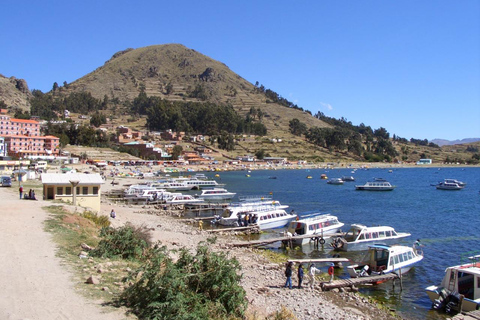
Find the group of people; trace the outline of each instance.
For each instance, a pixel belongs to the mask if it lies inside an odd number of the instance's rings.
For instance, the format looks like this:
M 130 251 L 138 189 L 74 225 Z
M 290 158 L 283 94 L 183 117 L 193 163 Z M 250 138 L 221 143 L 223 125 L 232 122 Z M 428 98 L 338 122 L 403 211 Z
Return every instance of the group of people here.
M 24 194 L 23 186 L 20 186 L 19 189 L 19 193 L 20 199 L 25 199 L 36 200 L 36 198 L 35 191 L 32 189 L 29 190 L 28 194 L 26 193 Z
M 315 276 L 318 272 L 319 275 L 322 271 L 314 266 L 316 265 L 312 263 L 308 266 L 309 287 L 313 290 L 316 281 Z M 286 266 L 285 274 L 286 278 L 285 288 L 288 287 L 292 289 L 293 262 L 289 261 Z M 298 286 L 299 289 L 302 288 L 302 284 L 304 276 L 304 271 L 302 262 L 300 263 L 297 270 Z M 330 277 L 330 282 L 334 280 L 334 263 L 331 263 L 327 271 Z
M 258 218 L 257 214 L 248 213 L 248 212 L 243 215 L 243 218 L 241 214 L 238 214 L 238 218 L 237 223 L 238 221 L 238 226 L 247 226 L 251 224 L 255 224 L 257 222 Z

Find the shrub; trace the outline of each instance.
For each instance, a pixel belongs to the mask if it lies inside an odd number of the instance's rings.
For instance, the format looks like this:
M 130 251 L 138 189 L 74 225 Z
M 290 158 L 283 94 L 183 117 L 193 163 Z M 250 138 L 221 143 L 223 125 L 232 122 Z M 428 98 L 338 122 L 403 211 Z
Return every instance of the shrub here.
M 94 222 L 94 224 L 103 228 L 109 227 L 111 223 L 110 222 L 108 217 L 103 215 L 100 216 L 96 213 L 89 211 L 85 211 L 81 216 L 85 218 Z
M 167 247 L 161 247 L 157 245 L 150 251 L 150 255 L 146 263 L 133 273 L 125 281 L 137 281 L 122 293 L 119 302 L 131 308 L 140 319 L 230 319 L 243 316 L 247 306 L 244 289 L 239 285 L 240 276 L 236 273 L 241 269 L 237 259 L 229 259 L 222 253 L 211 253 L 205 244 L 200 244 L 197 249 L 197 254 L 193 256 L 185 249 L 181 250 L 179 259 L 175 264 L 168 255 Z
M 128 223 L 124 226 L 116 229 L 109 227 L 101 229 L 100 234 L 101 240 L 96 248 L 91 252 L 91 256 L 107 258 L 113 258 L 118 257 L 124 259 L 142 259 L 145 250 L 151 246 L 151 236 L 149 231 L 145 226 L 135 227 Z

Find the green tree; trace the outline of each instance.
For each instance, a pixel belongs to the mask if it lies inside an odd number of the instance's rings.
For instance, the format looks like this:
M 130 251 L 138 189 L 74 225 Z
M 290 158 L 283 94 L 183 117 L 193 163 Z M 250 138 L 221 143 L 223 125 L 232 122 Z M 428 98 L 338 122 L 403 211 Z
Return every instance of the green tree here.
M 178 160 L 179 156 L 182 154 L 183 150 L 182 146 L 178 145 L 175 145 L 173 148 L 172 153 L 172 157 L 174 160 Z
M 296 118 L 293 119 L 289 121 L 289 129 L 291 133 L 297 136 L 300 136 L 306 133 L 307 129 L 307 128 L 306 124 L 300 121 Z

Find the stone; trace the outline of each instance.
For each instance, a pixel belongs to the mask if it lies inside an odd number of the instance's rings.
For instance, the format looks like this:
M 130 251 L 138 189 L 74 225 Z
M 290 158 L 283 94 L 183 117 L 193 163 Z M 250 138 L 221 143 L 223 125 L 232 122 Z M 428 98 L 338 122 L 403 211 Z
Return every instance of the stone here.
M 100 283 L 100 279 L 98 277 L 94 276 L 90 276 L 86 281 L 86 283 L 91 284 L 98 284 Z

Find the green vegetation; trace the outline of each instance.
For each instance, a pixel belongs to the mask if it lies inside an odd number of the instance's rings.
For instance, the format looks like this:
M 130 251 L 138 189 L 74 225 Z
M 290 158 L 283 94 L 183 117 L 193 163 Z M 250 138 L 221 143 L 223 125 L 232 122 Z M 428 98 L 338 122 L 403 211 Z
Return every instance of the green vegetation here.
M 205 244 L 199 244 L 196 255 L 192 255 L 185 249 L 181 250 L 179 259 L 176 263 L 169 257 L 167 249 L 158 245 L 150 250 L 145 263 L 128 277 L 125 281 L 136 281 L 133 285 L 127 288 L 120 297 L 119 302 L 131 308 L 136 315 L 143 319 L 228 319 L 243 318 L 247 305 L 244 289 L 238 284 L 240 277 L 237 273 L 240 269 L 239 263 L 234 259 L 228 259 L 225 254 L 211 252 Z
M 109 258 L 119 258 L 128 260 L 133 259 L 142 259 L 145 250 L 151 247 L 150 232 L 144 227 L 135 227 L 129 223 L 124 226 L 116 229 L 110 227 L 102 228 L 100 231 L 100 236 L 102 239 L 94 250 L 91 251 L 90 255 L 94 257 Z

